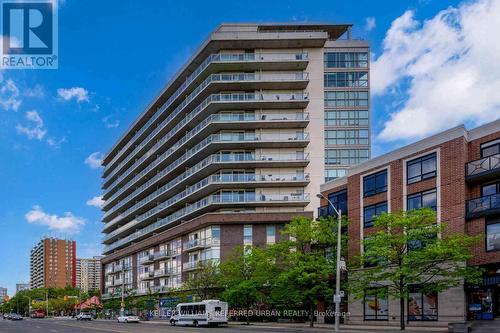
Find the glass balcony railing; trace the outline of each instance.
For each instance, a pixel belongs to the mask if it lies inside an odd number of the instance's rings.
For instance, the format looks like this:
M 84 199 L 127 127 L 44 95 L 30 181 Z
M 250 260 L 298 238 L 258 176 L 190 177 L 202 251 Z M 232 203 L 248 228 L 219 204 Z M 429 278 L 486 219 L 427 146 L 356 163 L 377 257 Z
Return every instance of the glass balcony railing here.
M 500 172 L 500 154 L 495 154 L 490 156 L 473 161 L 466 164 L 466 177 L 472 177 L 481 175 L 485 174 L 489 172 L 496 171 Z
M 183 102 L 176 107 L 173 112 L 168 115 L 165 120 L 148 135 L 113 171 L 104 177 L 104 182 L 107 182 L 122 166 L 135 157 L 138 152 L 155 137 L 167 124 L 171 126 L 171 121 L 184 110 L 187 105 L 192 101 L 209 85 L 213 83 L 254 81 L 271 82 L 303 81 L 308 79 L 309 76 L 307 72 L 272 73 L 267 73 L 233 73 L 211 74 L 192 92 L 185 98 Z
M 467 216 L 471 218 L 472 217 L 478 217 L 488 215 L 494 213 L 500 212 L 500 193 L 488 195 L 466 201 L 466 206 Z
M 153 200 L 158 196 L 173 188 L 173 187 L 202 170 L 212 163 L 229 163 L 240 162 L 263 161 L 269 162 L 270 161 L 278 162 L 283 161 L 288 161 L 292 162 L 297 161 L 309 161 L 309 154 L 288 156 L 286 155 L 270 155 L 257 157 L 253 154 L 212 154 L 184 172 L 143 199 L 138 202 L 105 225 L 104 229 L 107 229 L 117 223 L 124 216 Z M 139 187 L 104 214 L 104 218 L 110 215 L 127 203 L 134 199 L 139 194 L 148 188 L 160 178 L 164 175 L 161 172 Z
M 220 244 L 220 240 L 221 239 L 209 237 L 211 238 L 199 239 L 192 239 L 184 243 L 184 250 L 190 250 L 195 248 L 206 247 L 219 246 Z
M 208 105 L 213 102 L 236 102 L 271 100 L 303 100 L 308 98 L 307 93 L 295 94 L 274 94 L 236 93 L 229 94 L 214 94 L 210 96 L 183 119 L 178 123 L 154 145 L 151 149 L 135 162 L 120 176 L 111 183 L 108 187 L 108 191 L 110 191 L 122 180 L 126 177 L 139 165 L 145 160 L 154 154 L 159 147 L 161 146 L 177 133 L 198 114 Z M 174 144 L 171 148 L 161 155 L 169 154 L 183 144 L 199 131 L 201 128 L 206 126 L 211 120 L 205 121 L 207 122 L 198 125 L 180 140 Z M 168 122 L 163 123 L 158 126 L 155 130 L 160 130 L 160 128 L 167 126 Z M 104 205 L 106 208 L 107 202 Z
M 135 232 L 104 247 L 104 253 L 111 251 L 116 248 L 149 234 L 165 226 L 170 224 L 211 205 L 215 204 L 238 203 L 256 203 L 285 202 L 309 202 L 309 194 L 299 193 L 293 193 L 286 195 L 262 195 L 256 196 L 255 192 L 244 192 L 246 193 L 234 195 L 213 194 L 199 200 L 192 204 L 188 205 L 181 209 Z
M 184 93 L 185 89 L 212 63 L 217 62 L 230 62 L 253 61 L 308 61 L 308 53 L 232 53 L 230 54 L 213 54 L 207 57 L 186 79 L 181 85 L 167 100 L 162 106 L 158 108 L 154 115 L 138 130 L 128 142 L 113 158 L 108 164 L 105 171 L 110 169 L 127 149 L 134 144 L 137 139 L 148 129 L 168 107 L 170 107 L 175 100 Z
M 282 141 L 299 140 L 309 140 L 309 133 L 297 133 L 292 136 L 281 136 L 261 135 L 250 133 L 245 133 L 243 134 L 212 134 L 187 151 L 179 158 L 160 172 L 169 172 L 183 162 L 203 149 L 212 142 L 245 141 L 274 141 L 278 142 Z M 179 149 L 180 145 L 176 144 L 166 151 L 130 180 L 121 188 L 112 195 L 105 203 L 104 207 L 122 193 L 127 190 L 130 186 L 150 172 Z M 128 171 L 113 182 L 109 189 L 116 187 L 119 182 L 135 170 L 131 167 Z
M 309 174 L 284 174 L 266 175 L 244 174 L 215 174 L 207 177 L 187 188 L 183 191 L 163 202 L 159 203 L 155 207 L 144 213 L 138 216 L 132 221 L 113 231 L 107 234 L 104 239 L 108 240 L 133 227 L 143 222 L 164 210 L 169 208 L 176 204 L 182 203 L 181 201 L 185 199 L 190 195 L 212 184 L 242 183 L 257 182 L 298 182 L 309 181 L 310 177 Z M 114 223 L 129 216 L 139 208 L 136 204 L 123 213 L 119 215 L 120 219 L 114 219 Z M 143 257 L 139 259 L 140 263 L 143 258 L 146 261 L 154 261 L 153 255 L 150 255 L 148 260 L 148 257 Z M 106 225 L 103 230 L 108 229 L 109 226 Z

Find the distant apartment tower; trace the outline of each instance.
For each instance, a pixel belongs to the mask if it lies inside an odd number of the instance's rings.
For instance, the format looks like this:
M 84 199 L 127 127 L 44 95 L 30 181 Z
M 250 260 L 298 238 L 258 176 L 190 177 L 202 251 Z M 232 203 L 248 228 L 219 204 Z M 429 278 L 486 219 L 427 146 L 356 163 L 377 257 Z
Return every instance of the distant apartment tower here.
M 3 303 L 7 295 L 7 290 L 8 292 L 7 288 L 1 287 L 0 288 L 0 304 Z
M 316 196 L 324 180 L 343 175 L 346 168 L 369 157 L 368 42 L 349 38 L 351 25 L 297 24 L 223 24 L 217 28 L 103 158 L 104 224 L 103 293 L 107 296 L 117 295 L 122 285 L 142 295 L 153 289 L 158 292 L 180 287 L 185 278 L 197 269 L 197 263 L 209 260 L 224 260 L 236 245 L 261 245 L 279 240 L 279 230 L 296 215 L 313 217 L 320 202 Z
M 100 261 L 102 257 L 96 256 L 92 258 L 76 258 L 76 287 L 85 292 L 96 290 L 100 290 L 101 270 L 101 263 Z
M 38 243 L 31 251 L 30 266 L 30 288 L 50 287 L 61 288 L 68 286 L 76 287 L 76 241 L 64 240 L 52 238 L 45 238 Z
M 16 286 L 16 293 L 17 293 L 24 290 L 29 290 L 30 288 L 30 287 L 29 283 L 17 283 Z

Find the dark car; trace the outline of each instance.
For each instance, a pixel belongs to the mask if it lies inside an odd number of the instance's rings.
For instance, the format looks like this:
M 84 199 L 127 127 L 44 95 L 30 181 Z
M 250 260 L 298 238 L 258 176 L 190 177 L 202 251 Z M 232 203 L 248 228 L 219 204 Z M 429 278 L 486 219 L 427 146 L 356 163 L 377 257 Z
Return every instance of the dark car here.
M 23 317 L 21 315 L 17 314 L 13 314 L 10 316 L 10 320 L 16 321 L 21 320 L 23 320 Z

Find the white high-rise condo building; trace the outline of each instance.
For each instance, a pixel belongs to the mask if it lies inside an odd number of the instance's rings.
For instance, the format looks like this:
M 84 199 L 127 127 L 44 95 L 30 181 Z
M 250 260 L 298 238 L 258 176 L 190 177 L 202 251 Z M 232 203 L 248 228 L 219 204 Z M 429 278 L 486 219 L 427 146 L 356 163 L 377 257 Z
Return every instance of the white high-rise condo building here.
M 93 258 L 76 258 L 76 287 L 85 292 L 96 290 L 100 290 L 101 286 L 100 282 L 101 280 L 101 263 L 100 261 L 102 257 L 98 256 L 94 256 Z
M 135 290 L 138 295 L 151 291 L 162 292 L 181 285 L 188 274 L 196 269 L 199 261 L 224 260 L 236 245 L 258 245 L 279 241 L 281 227 L 296 215 L 313 217 L 319 204 L 318 194 L 324 180 L 344 175 L 347 168 L 369 158 L 369 47 L 366 41 L 350 39 L 351 25 L 305 24 L 221 24 L 209 37 L 109 151 L 103 159 L 104 227 L 103 290 L 105 297 L 118 296 L 122 287 Z

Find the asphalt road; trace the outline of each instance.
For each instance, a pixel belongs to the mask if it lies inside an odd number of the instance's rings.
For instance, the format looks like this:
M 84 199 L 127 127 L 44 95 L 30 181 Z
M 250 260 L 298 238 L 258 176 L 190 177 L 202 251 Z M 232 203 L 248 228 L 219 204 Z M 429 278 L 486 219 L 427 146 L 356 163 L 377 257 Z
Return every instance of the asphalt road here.
M 211 328 L 201 327 L 172 327 L 167 323 L 163 324 L 143 323 L 118 323 L 114 321 L 101 321 L 97 320 L 86 322 L 82 322 L 66 319 L 62 320 L 54 319 L 25 319 L 21 321 L 10 321 L 0 319 L 0 333 L 89 333 L 91 332 L 100 333 L 164 333 L 169 332 L 176 333 L 219 333 L 217 332 L 230 333 L 271 332 L 287 332 L 326 332 L 329 330 L 321 329 L 313 330 L 301 328 L 278 328 L 258 326 L 239 326 L 231 325 L 224 327 Z

